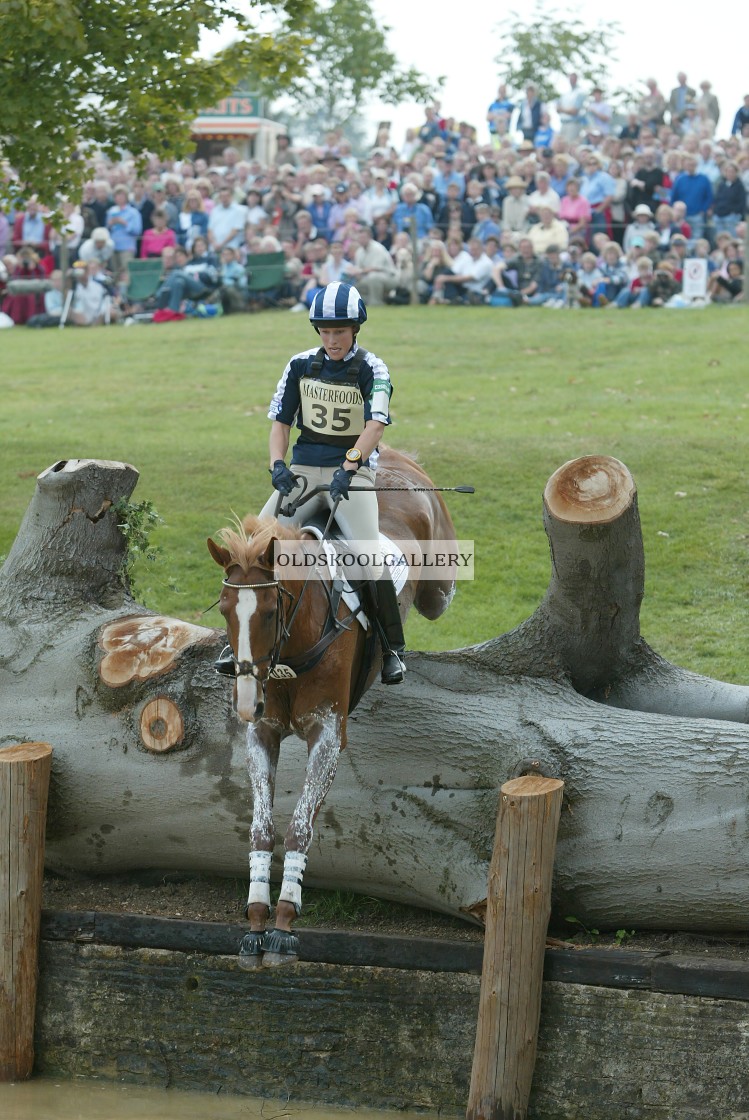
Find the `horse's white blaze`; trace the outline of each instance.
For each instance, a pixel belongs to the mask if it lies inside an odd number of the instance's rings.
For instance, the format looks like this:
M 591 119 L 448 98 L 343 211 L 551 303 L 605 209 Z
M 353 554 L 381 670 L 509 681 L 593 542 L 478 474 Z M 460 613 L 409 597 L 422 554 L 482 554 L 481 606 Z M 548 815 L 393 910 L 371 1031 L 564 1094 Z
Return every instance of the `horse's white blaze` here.
M 235 610 L 238 626 L 237 662 L 252 662 L 252 656 L 250 636 L 250 622 L 257 606 L 257 596 L 253 590 L 245 588 L 238 590 L 238 598 Z M 237 677 L 237 712 L 240 717 L 248 722 L 252 720 L 257 702 L 260 698 L 257 682 L 251 674 Z

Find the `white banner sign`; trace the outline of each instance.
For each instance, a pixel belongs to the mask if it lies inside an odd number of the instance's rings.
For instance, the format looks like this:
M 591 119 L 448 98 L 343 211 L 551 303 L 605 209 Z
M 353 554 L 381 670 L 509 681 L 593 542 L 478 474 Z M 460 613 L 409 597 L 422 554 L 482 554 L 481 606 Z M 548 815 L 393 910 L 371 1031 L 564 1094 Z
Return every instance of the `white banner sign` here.
M 682 289 L 682 294 L 685 299 L 705 299 L 707 292 L 707 279 L 708 273 L 707 260 L 703 258 L 687 258 L 684 263 Z

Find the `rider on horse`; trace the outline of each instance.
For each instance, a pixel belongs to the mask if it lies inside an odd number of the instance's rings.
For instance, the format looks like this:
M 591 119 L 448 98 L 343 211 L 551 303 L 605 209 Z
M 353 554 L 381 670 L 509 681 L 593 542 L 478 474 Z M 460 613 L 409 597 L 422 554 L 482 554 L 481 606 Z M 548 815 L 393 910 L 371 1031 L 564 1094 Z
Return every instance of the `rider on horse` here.
M 319 290 L 313 299 L 309 317 L 323 344 L 293 356 L 286 366 L 270 405 L 270 471 L 275 491 L 260 513 L 261 518 L 275 517 L 279 495 L 290 496 L 298 485 L 296 475 L 306 481 L 309 490 L 326 484 L 329 488 L 289 517 L 278 517 L 282 524 L 302 524 L 320 507 L 331 509 L 337 501 L 336 521 L 347 540 L 368 543 L 369 566 L 373 584 L 364 592 L 383 650 L 381 681 L 386 684 L 402 683 L 405 669 L 402 659 L 405 643 L 395 588 L 379 549 L 379 503 L 374 492 L 379 442 L 390 420 L 389 401 L 392 390 L 388 368 L 381 359 L 359 346 L 356 337 L 368 314 L 358 289 L 346 283 L 334 282 Z M 215 666 L 219 671 L 234 675 L 232 651 L 228 646 Z M 291 468 L 285 463 L 292 427 L 295 423 L 300 432 L 292 451 Z M 354 490 L 349 490 L 353 478 L 357 478 Z

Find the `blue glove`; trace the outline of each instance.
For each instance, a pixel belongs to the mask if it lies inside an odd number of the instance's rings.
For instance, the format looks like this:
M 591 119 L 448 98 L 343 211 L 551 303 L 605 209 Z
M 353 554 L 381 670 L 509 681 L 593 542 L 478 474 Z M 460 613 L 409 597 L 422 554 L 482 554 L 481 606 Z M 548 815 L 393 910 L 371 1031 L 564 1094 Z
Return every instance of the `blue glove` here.
M 283 495 L 289 496 L 297 484 L 296 479 L 293 473 L 283 460 L 279 459 L 274 462 L 273 467 L 270 472 L 271 474 L 273 487 Z
M 330 485 L 329 495 L 333 501 L 340 499 L 348 500 L 349 496 L 349 488 L 352 476 L 356 472 L 350 471 L 346 471 L 342 466 L 334 472 Z

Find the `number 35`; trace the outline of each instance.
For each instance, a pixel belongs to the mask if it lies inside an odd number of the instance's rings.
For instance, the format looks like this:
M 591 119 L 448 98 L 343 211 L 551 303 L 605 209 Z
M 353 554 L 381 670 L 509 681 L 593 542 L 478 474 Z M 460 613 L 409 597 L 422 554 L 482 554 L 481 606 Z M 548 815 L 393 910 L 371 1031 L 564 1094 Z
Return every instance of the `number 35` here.
M 318 402 L 312 404 L 313 417 L 310 424 L 314 427 L 321 429 L 328 429 L 335 432 L 343 432 L 350 428 L 351 424 L 350 409 L 334 407 L 332 411 L 332 418 L 329 419 L 327 406 Z

